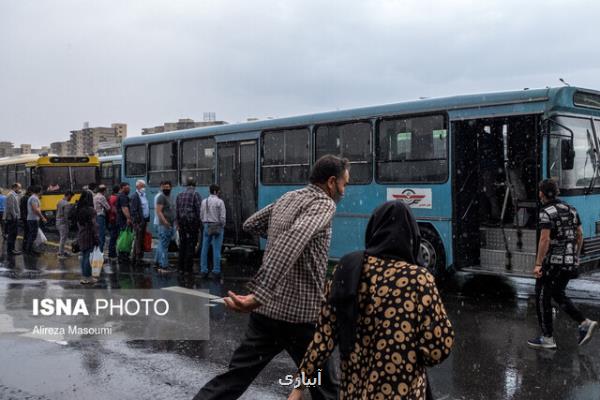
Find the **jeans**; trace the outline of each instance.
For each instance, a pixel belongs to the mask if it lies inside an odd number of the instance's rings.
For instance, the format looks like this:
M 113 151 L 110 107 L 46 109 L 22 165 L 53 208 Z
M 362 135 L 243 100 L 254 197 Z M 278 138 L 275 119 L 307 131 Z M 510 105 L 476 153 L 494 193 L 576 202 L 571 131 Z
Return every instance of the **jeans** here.
M 227 371 L 209 381 L 195 396 L 193 400 L 226 399 L 237 399 L 243 394 L 257 376 L 272 359 L 284 350 L 289 354 L 298 367 L 311 340 L 312 342 L 315 325 L 310 323 L 298 324 L 277 320 L 255 313 L 251 313 L 245 336 L 240 345 L 234 352 Z M 337 395 L 339 383 L 333 367 L 333 363 L 329 360 L 322 367 L 322 385 L 309 388 L 312 400 L 337 399 Z
M 108 249 L 110 258 L 116 258 L 117 254 L 116 245 L 119 233 L 120 232 L 119 227 L 116 223 L 113 223 L 108 225 L 109 237 L 109 245 Z
M 27 236 L 24 241 L 24 252 L 33 252 L 33 246 L 34 242 L 37 237 L 39 226 L 39 221 L 35 220 L 27 220 L 27 230 L 26 232 Z
M 580 324 L 585 320 L 581 312 L 577 309 L 569 298 L 565 295 L 565 289 L 570 279 L 565 271 L 559 271 L 552 273 L 545 272 L 543 277 L 536 279 L 535 291 L 536 297 L 536 310 L 540 327 L 544 336 L 553 336 L 553 323 L 552 304 L 551 300 L 553 299 L 559 304 L 560 308 L 566 312 L 573 320 Z
M 93 250 L 94 249 L 88 249 L 86 250 L 82 250 L 81 253 L 81 258 L 80 263 L 81 269 L 81 273 L 84 278 L 90 278 L 92 273 L 90 261 L 90 256 Z
M 15 245 L 18 232 L 18 220 L 8 220 L 4 221 L 4 227 L 6 231 L 7 239 L 6 238 L 7 244 L 7 251 L 9 254 L 15 251 Z
M 98 226 L 99 238 L 99 247 L 102 252 L 104 252 L 104 247 L 106 236 L 106 217 L 103 215 L 97 215 L 96 220 Z
M 180 237 L 180 241 L 178 263 L 178 268 L 180 272 L 192 273 L 194 252 L 198 239 L 199 233 L 197 229 L 189 228 L 180 228 L 179 233 Z
M 169 245 L 173 237 L 174 233 L 174 227 L 167 227 L 159 223 L 158 228 L 158 233 L 159 241 L 158 246 L 156 250 L 155 261 L 161 268 L 166 268 L 169 266 L 168 261 L 168 251 Z
M 65 246 L 67 239 L 68 241 L 69 228 L 68 224 L 62 223 L 56 225 L 58 230 L 60 239 L 59 246 L 58 254 L 60 255 L 64 255 L 65 253 Z
M 208 233 L 208 228 L 209 224 L 205 222 L 203 231 L 202 244 L 200 260 L 200 269 L 201 273 L 208 273 L 208 256 L 209 246 L 212 245 L 213 263 L 213 273 L 220 273 L 221 269 L 220 263 L 221 261 L 221 249 L 223 241 L 224 234 L 224 230 L 222 228 L 219 234 L 210 236 Z

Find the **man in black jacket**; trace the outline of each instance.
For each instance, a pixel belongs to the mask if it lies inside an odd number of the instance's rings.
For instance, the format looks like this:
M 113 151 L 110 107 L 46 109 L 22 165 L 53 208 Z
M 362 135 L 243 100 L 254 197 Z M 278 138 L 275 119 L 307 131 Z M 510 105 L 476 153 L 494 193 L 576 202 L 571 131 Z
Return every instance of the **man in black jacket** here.
M 146 233 L 146 227 L 149 220 L 149 207 L 145 191 L 145 187 L 146 185 L 144 180 L 138 180 L 136 183 L 136 191 L 131 196 L 131 202 L 130 206 L 131 220 L 133 225 L 135 237 L 133 253 L 133 263 L 138 265 L 142 264 L 144 253 L 144 240 Z

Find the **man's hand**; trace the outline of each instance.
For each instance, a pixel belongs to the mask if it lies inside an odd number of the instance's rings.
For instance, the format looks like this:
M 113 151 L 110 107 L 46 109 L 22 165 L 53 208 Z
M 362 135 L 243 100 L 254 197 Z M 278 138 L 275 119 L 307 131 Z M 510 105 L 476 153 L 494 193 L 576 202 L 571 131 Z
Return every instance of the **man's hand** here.
M 243 313 L 248 313 L 259 307 L 261 305 L 255 298 L 254 294 L 246 295 L 238 295 L 231 291 L 228 292 L 229 297 L 225 297 L 224 300 L 227 307 L 232 310 Z
M 294 389 L 290 394 L 288 398 L 288 400 L 302 400 L 303 398 L 303 391 L 298 389 Z
M 540 265 L 536 265 L 534 268 L 533 273 L 536 278 L 541 278 L 543 275 L 542 266 Z

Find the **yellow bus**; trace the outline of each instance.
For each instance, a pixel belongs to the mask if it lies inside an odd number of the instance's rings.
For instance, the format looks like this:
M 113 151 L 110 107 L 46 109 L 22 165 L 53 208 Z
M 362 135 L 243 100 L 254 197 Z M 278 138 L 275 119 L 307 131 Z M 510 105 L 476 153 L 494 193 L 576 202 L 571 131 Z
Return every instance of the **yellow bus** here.
M 40 185 L 42 189 L 41 204 L 42 211 L 49 221 L 53 221 L 58 202 L 63 198 L 65 191 L 70 190 L 76 194 L 71 201 L 75 202 L 79 197 L 83 187 L 93 182 L 97 182 L 99 178 L 99 160 L 97 156 L 59 156 L 43 154 L 39 155 L 29 154 L 12 157 L 0 158 L 0 187 L 4 192 L 15 182 L 21 183 L 23 190 L 32 185 Z

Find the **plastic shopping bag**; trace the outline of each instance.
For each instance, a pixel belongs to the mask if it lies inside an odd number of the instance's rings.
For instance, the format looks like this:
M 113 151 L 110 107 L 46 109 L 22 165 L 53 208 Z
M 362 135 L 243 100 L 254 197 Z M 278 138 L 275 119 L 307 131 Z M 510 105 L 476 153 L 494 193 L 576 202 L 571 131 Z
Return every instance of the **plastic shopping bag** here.
M 99 247 L 96 246 L 93 251 L 90 255 L 90 262 L 92 269 L 92 276 L 95 277 L 99 277 L 101 273 L 104 261 L 104 257 L 102 252 L 100 251 Z
M 34 246 L 36 247 L 40 247 L 42 245 L 47 242 L 47 239 L 41 228 L 38 228 L 38 230 L 36 238 L 34 242 Z
M 151 252 L 152 250 L 152 234 L 149 232 L 147 230 L 144 234 L 143 249 L 144 252 Z
M 117 240 L 117 251 L 123 253 L 130 253 L 131 251 L 134 239 L 134 235 L 131 228 L 127 228 L 121 232 Z

